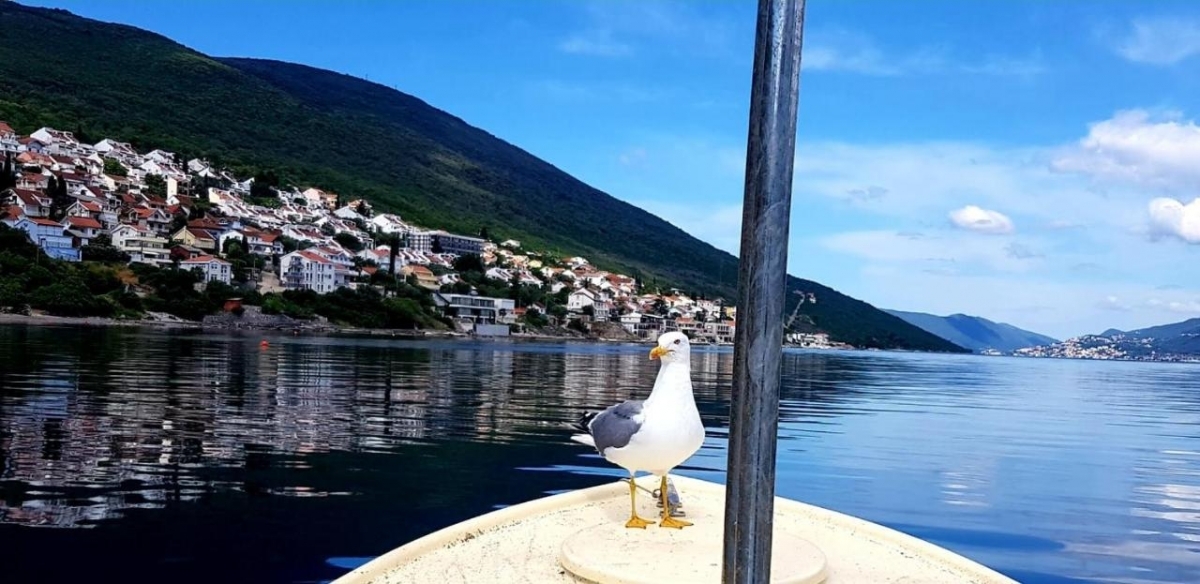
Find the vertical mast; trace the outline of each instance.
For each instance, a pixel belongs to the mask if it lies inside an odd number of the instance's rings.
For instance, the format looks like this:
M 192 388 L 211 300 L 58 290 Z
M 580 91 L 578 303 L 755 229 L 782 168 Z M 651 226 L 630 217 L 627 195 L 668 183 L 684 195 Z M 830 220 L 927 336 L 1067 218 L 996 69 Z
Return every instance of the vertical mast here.
M 728 462 L 722 579 L 725 584 L 766 584 L 770 578 L 780 374 L 782 350 L 788 240 L 799 87 L 800 60 L 805 0 L 759 0 L 750 108 L 739 273 Z

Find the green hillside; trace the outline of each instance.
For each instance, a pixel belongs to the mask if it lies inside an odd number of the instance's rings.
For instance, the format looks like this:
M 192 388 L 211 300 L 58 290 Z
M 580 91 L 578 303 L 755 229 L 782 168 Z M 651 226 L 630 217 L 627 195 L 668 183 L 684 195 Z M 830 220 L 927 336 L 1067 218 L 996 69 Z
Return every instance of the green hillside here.
M 521 239 L 528 247 L 586 256 L 598 265 L 703 294 L 734 298 L 738 260 L 659 218 L 597 190 L 524 151 L 412 96 L 346 75 L 281 62 L 208 57 L 161 36 L 134 28 L 81 18 L 66 12 L 0 2 L 0 117 L 24 133 L 45 125 L 82 132 L 85 141 L 110 137 L 131 142 L 140 149 L 165 148 L 187 157 L 202 156 L 241 171 L 273 169 L 287 182 L 368 198 L 380 209 L 395 212 L 416 223 L 472 234 L 486 226 L 493 237 Z M 861 346 L 953 351 L 962 349 L 868 305 L 811 282 L 790 277 L 788 287 L 817 293 L 819 303 L 801 306 L 808 327 L 830 333 L 833 338 Z

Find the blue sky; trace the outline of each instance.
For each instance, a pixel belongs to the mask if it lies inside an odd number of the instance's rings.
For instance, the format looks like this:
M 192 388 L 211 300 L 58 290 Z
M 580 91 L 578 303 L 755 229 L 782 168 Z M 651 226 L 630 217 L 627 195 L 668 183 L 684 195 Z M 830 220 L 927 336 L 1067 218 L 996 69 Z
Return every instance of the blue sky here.
M 1200 316 L 1200 270 L 1191 269 L 1200 243 L 1200 203 L 1190 205 L 1200 185 L 1200 103 L 1200 6 L 1192 2 L 892 2 L 810 0 L 807 11 L 790 259 L 790 270 L 882 307 L 983 316 L 1062 337 L 1114 328 L 1130 329 Z M 562 1 L 318 2 L 309 0 L 164 2 L 109 0 L 33 2 L 159 32 L 206 54 L 282 59 L 354 74 L 416 95 L 532 152 L 608 193 L 641 206 L 728 251 L 737 252 L 755 2 Z

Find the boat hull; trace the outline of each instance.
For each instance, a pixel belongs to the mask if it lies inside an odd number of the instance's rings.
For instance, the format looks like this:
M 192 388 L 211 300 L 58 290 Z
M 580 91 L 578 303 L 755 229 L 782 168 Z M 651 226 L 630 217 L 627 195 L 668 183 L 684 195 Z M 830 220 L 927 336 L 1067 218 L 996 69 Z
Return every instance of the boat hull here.
M 628 484 L 622 481 L 541 498 L 478 516 L 427 535 L 395 549 L 340 577 L 334 584 L 464 583 L 472 582 L 573 583 L 589 581 L 636 582 L 634 575 L 621 576 L 609 566 L 578 566 L 578 557 L 564 557 L 565 542 L 578 541 L 580 531 L 611 528 L 608 540 L 598 539 L 596 545 L 613 553 L 590 553 L 588 562 L 625 561 L 620 551 L 623 537 L 666 541 L 662 562 L 679 566 L 679 580 L 700 581 L 719 582 L 719 546 L 689 544 L 686 538 L 715 528 L 718 543 L 723 521 L 725 491 L 722 485 L 688 477 L 672 476 L 688 521 L 697 524 L 682 531 L 652 526 L 645 530 L 626 530 L 623 525 L 629 514 Z M 774 523 L 778 541 L 804 541 L 820 551 L 809 564 L 798 566 L 808 579 L 789 579 L 788 574 L 772 572 L 773 581 L 882 584 L 891 582 L 1017 584 L 1013 580 L 966 558 L 912 536 L 847 515 L 776 496 Z M 657 518 L 659 512 L 650 496 L 639 493 L 639 514 L 649 519 Z M 640 477 L 636 483 L 648 490 L 657 487 L 655 477 Z M 702 563 L 711 569 L 686 571 Z

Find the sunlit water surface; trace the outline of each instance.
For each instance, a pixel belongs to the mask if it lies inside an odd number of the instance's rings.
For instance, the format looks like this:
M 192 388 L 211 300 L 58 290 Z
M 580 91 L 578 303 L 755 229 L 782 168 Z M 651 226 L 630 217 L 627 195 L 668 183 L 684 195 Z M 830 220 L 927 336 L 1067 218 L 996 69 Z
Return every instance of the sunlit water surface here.
M 647 359 L 647 346 L 286 337 L 241 336 L 106 328 L 0 327 L 0 582 L 324 582 L 387 550 L 454 522 L 540 496 L 609 482 L 623 472 L 568 439 L 562 424 L 582 411 L 648 393 L 657 364 Z M 784 362 L 777 493 L 878 522 L 934 542 L 1028 583 L 1123 582 L 1200 582 L 1200 369 L 1195 366 L 854 352 L 788 352 Z M 679 473 L 723 483 L 732 356 L 728 349 L 697 348 L 693 357 L 695 392 L 709 433 L 706 445 Z

